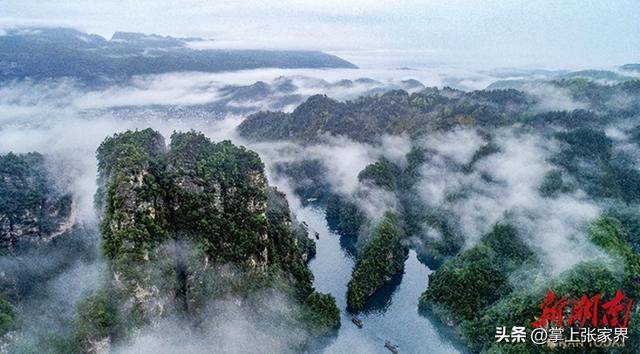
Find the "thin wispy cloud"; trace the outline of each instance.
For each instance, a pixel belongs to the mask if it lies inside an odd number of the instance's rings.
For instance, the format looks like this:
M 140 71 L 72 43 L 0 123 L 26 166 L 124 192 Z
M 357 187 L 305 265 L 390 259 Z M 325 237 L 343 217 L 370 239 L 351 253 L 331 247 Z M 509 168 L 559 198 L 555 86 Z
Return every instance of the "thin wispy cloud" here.
M 231 48 L 310 49 L 360 52 L 357 57 L 363 57 L 366 53 L 378 55 L 378 63 L 386 56 L 396 65 L 431 65 L 442 62 L 481 67 L 528 65 L 558 67 L 581 67 L 623 64 L 637 60 L 637 53 L 631 45 L 640 34 L 637 16 L 640 11 L 640 2 L 629 0 L 613 2 L 595 1 L 540 1 L 533 3 L 525 1 L 453 1 L 409 0 L 385 2 L 363 0 L 345 1 L 263 1 L 253 0 L 239 3 L 234 1 L 122 1 L 40 1 L 35 3 L 13 0 L 5 0 L 0 5 L 0 27 L 44 25 L 66 25 L 110 37 L 114 31 L 131 31 L 178 36 L 197 36 L 212 39 L 210 46 Z M 402 57 L 392 55 L 403 50 L 414 50 L 414 54 Z

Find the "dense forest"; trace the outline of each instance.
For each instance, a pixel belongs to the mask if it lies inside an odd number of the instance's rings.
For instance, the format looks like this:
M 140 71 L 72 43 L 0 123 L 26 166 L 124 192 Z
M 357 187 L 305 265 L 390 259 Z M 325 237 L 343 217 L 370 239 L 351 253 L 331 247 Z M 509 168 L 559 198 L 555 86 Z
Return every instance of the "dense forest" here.
M 380 150 L 380 158 L 358 173 L 359 186 L 345 195 L 328 182 L 332 170 L 319 160 L 307 159 L 277 166 L 302 197 L 325 206 L 328 224 L 344 239 L 343 244 L 358 258 L 347 293 L 350 308 L 363 308 L 367 299 L 389 276 L 402 270 L 402 250 L 408 245 L 417 250 L 419 259 L 436 271 L 429 276 L 427 289 L 418 301 L 421 313 L 453 327 L 458 338 L 474 352 L 526 352 L 555 351 L 530 344 L 503 346 L 493 338 L 497 326 L 526 325 L 529 329 L 547 289 L 575 298 L 601 293 L 602 298 L 612 298 L 620 288 L 631 298 L 637 298 L 640 275 L 638 271 L 640 173 L 638 169 L 640 80 L 629 80 L 612 84 L 603 84 L 577 75 L 534 85 L 560 91 L 578 108 L 553 110 L 545 107 L 545 98 L 526 90 L 504 89 L 465 92 L 447 88 L 429 88 L 416 93 L 394 91 L 343 102 L 319 95 L 310 98 L 290 113 L 260 112 L 250 116 L 239 127 L 240 135 L 258 141 L 289 140 L 309 147 L 323 141 L 327 135 L 343 136 L 384 149 L 379 140 L 381 136 L 404 134 L 411 142 L 411 148 L 400 161 L 385 158 L 385 151 Z M 478 196 L 493 198 L 492 194 L 510 182 L 499 180 L 494 164 L 508 156 L 509 150 L 527 157 L 527 140 L 532 138 L 547 145 L 546 157 L 540 161 L 546 171 L 531 191 L 540 203 L 559 206 L 573 197 L 594 205 L 599 215 L 578 226 L 572 238 L 584 235 L 583 247 L 593 247 L 596 256 L 583 260 L 576 254 L 576 264 L 557 272 L 531 231 L 522 221 L 532 218 L 537 227 L 545 228 L 545 220 L 535 219 L 536 208 L 524 212 L 507 208 L 491 227 L 472 241 L 457 209 Z M 473 138 L 479 141 L 464 159 L 444 156 L 443 149 L 464 149 L 465 140 L 436 140 L 440 145 L 428 142 L 434 136 Z M 396 215 L 371 213 L 372 200 L 390 195 Z M 461 184 L 451 191 L 445 180 L 437 194 L 433 186 L 425 185 L 425 177 L 437 181 L 448 176 Z M 637 334 L 637 310 L 632 310 L 629 330 Z M 622 351 L 637 352 L 640 344 L 633 338 Z M 514 147 L 504 142 L 508 133 L 515 137 Z M 425 187 L 429 194 L 434 200 L 424 200 Z
M 403 90 L 393 90 L 380 95 L 364 96 L 352 101 L 341 102 L 322 95 L 312 96 L 290 113 L 274 112 L 260 112 L 250 116 L 240 125 L 239 130 L 242 135 L 250 139 L 261 140 L 293 139 L 309 142 L 323 134 L 344 135 L 358 141 L 372 142 L 382 134 L 407 134 L 416 138 L 433 132 L 453 129 L 457 127 L 489 130 L 516 124 L 522 124 L 542 129 L 554 126 L 569 128 L 588 125 L 600 127 L 622 119 L 633 117 L 639 111 L 640 81 L 634 80 L 612 85 L 602 85 L 582 77 L 544 82 L 545 87 L 566 91 L 572 99 L 583 101 L 589 110 L 581 109 L 557 111 L 543 109 L 541 97 L 513 89 L 485 90 L 466 92 L 449 88 L 429 88 L 410 94 Z
M 536 264 L 540 262 L 523 242 L 519 240 L 515 230 L 509 225 L 497 225 L 491 233 L 484 235 L 480 243 L 448 260 L 429 278 L 429 287 L 420 300 L 420 309 L 428 313 L 434 312 L 448 323 L 458 325 L 458 333 L 473 351 L 523 353 L 555 352 L 551 349 L 530 344 L 518 344 L 505 348 L 494 342 L 493 334 L 496 326 L 523 323 L 530 329 L 532 320 L 539 315 L 539 305 L 547 289 L 576 298 L 589 294 L 599 293 L 604 298 L 612 298 L 618 289 L 625 289 L 625 294 L 631 298 L 637 298 L 640 278 L 639 257 L 631 249 L 631 244 L 626 240 L 628 232 L 617 219 L 610 216 L 602 216 L 589 226 L 589 239 L 606 253 L 621 260 L 622 267 L 614 268 L 601 261 L 582 262 L 558 276 L 552 277 L 542 273 L 519 273 L 520 277 L 515 284 L 509 274 L 522 267 L 536 269 Z M 638 333 L 638 314 L 634 311 L 631 315 L 629 333 Z M 637 338 L 630 337 L 631 342 L 626 345 L 625 352 L 636 352 L 640 347 Z
M 84 352 L 97 343 L 124 340 L 132 327 L 153 323 L 165 317 L 180 314 L 194 325 L 205 320 L 209 298 L 244 297 L 259 315 L 261 303 L 249 300 L 251 295 L 265 288 L 274 287 L 284 292 L 300 306 L 300 313 L 293 317 L 280 319 L 304 326 L 310 333 L 321 334 L 339 326 L 338 310 L 332 296 L 314 292 L 311 282 L 312 276 L 305 263 L 310 253 L 308 236 L 303 228 L 293 228 L 289 209 L 283 195 L 268 186 L 261 161 L 257 154 L 226 141 L 215 144 L 199 132 L 173 133 L 167 152 L 162 135 L 150 129 L 121 133 L 105 140 L 98 150 L 100 188 L 97 197 L 103 213 L 101 224 L 104 253 L 108 261 L 111 280 L 103 288 L 83 302 L 79 309 L 80 322 L 77 343 Z M 263 312 L 260 316 L 278 316 Z
M 340 100 L 315 94 L 290 112 L 261 111 L 246 117 L 238 127 L 239 141 L 211 141 L 211 132 L 174 132 L 168 141 L 154 128 L 125 131 L 106 138 L 97 148 L 96 226 L 74 224 L 76 200 L 50 172 L 46 155 L 9 153 L 0 157 L 0 234 L 3 271 L 0 275 L 0 349 L 26 353 L 45 346 L 59 352 L 133 351 L 147 332 L 164 333 L 180 330 L 207 337 L 212 326 L 244 316 L 279 335 L 294 332 L 277 351 L 302 352 L 334 335 L 340 327 L 341 315 L 365 315 L 380 292 L 394 292 L 412 258 L 431 271 L 422 278 L 424 293 L 411 295 L 419 315 L 449 327 L 458 341 L 472 352 L 554 353 L 554 349 L 525 343 L 506 346 L 494 340 L 496 326 L 523 325 L 530 329 L 548 289 L 574 299 L 598 293 L 610 300 L 619 288 L 633 300 L 640 295 L 640 124 L 640 81 L 626 79 L 607 84 L 592 78 L 612 79 L 608 74 L 590 71 L 588 79 L 577 73 L 546 81 L 500 83 L 504 88 L 468 92 L 450 88 L 424 88 L 417 82 L 406 82 L 413 90 L 373 91 L 354 100 Z M 346 302 L 341 310 L 334 295 L 317 292 L 309 263 L 317 255 L 312 229 L 294 215 L 299 197 L 302 207 L 319 210 L 353 264 L 343 290 Z M 32 320 L 50 294 L 38 285 L 76 268 L 78 259 L 93 265 L 96 282 L 80 290 L 53 332 L 33 325 Z M 229 100 L 244 95 L 249 98 L 271 96 L 277 89 L 263 83 L 229 88 Z M 638 306 L 631 313 L 629 341 L 619 352 L 638 352 Z M 146 41 L 136 35 L 123 35 L 129 41 Z M 158 45 L 175 39 L 161 37 Z
M 366 304 L 367 297 L 369 297 L 394 275 L 401 272 L 408 252 L 402 244 L 403 232 L 398 223 L 397 217 L 391 213 L 386 213 L 380 221 L 373 233 L 372 239 L 363 249 L 360 258 L 353 271 L 352 278 L 348 285 L 347 296 L 348 305 L 353 309 L 362 309 Z
M 179 321 L 195 331 L 216 316 L 214 300 L 234 299 L 259 319 L 278 322 L 281 328 L 300 328 L 312 338 L 329 333 L 340 326 L 339 311 L 332 295 L 315 292 L 312 286 L 313 276 L 305 263 L 314 256 L 315 247 L 306 229 L 295 221 L 283 194 L 267 184 L 263 164 L 257 154 L 226 141 L 214 143 L 199 132 L 173 133 L 168 149 L 163 138 L 157 131 L 128 131 L 106 139 L 100 146 L 97 153 L 99 170 L 96 206 L 100 212 L 101 247 L 106 266 L 104 279 L 99 287 L 78 303 L 70 330 L 61 338 L 38 339 L 40 344 L 60 352 L 94 352 L 125 345 L 136 331 L 168 321 Z M 0 331 L 4 334 L 20 327 L 20 312 L 1 295 Z M 265 300 L 255 295 L 273 290 L 291 302 L 291 312 L 284 314 L 265 307 Z M 41 159 L 42 155 L 30 154 L 21 159 L 9 154 L 2 163 L 15 165 Z M 11 350 L 26 351 L 34 342 L 19 340 Z M 63 236 L 63 247 L 70 247 L 75 236 Z M 289 350 L 300 351 L 306 342 L 296 342 Z M 10 291 L 7 296 L 22 296 L 30 291 Z M 17 281 L 23 286 L 36 278 Z M 33 171 L 42 171 L 43 166 L 31 166 Z M 41 245 L 40 250 L 58 246 Z
M 0 157 L 0 179 L 4 183 L 0 183 L 0 242 L 3 249 L 14 247 L 17 243 L 50 239 L 64 232 L 72 221 L 72 198 L 70 194 L 62 192 L 56 189 L 55 182 L 47 172 L 44 156 L 38 153 L 20 154 L 9 153 Z
M 38 0 L 0 0 L 0 354 L 407 354 L 640 354 L 640 1 L 366 1 Z

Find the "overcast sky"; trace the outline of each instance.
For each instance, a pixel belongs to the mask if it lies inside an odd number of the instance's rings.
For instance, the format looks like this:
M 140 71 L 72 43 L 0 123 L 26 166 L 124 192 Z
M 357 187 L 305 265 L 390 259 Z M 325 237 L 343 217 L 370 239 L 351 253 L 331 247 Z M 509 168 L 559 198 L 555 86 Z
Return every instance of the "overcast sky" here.
M 516 66 L 562 68 L 604 67 L 640 61 L 640 0 L 601 1 L 579 0 L 484 0 L 397 0 L 393 1 L 349 0 L 288 0 L 284 1 L 232 0 L 128 0 L 0 0 L 0 27 L 53 25 L 72 27 L 110 37 L 114 31 L 131 31 L 178 36 L 198 36 L 214 39 L 213 46 L 228 48 L 316 49 L 334 52 L 360 64 L 378 63 L 374 58 L 382 58 L 393 64 L 428 65 L 442 64 L 481 67 L 512 67 Z

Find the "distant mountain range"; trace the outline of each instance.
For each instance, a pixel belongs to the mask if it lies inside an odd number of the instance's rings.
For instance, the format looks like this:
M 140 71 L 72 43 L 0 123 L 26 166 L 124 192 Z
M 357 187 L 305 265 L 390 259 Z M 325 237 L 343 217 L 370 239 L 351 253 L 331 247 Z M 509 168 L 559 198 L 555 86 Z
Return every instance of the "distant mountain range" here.
M 530 72 L 531 78 L 504 79 L 496 81 L 489 85 L 486 89 L 504 89 L 511 88 L 520 90 L 527 85 L 543 83 L 550 80 L 559 80 L 584 79 L 604 84 L 615 84 L 639 79 L 640 69 L 640 64 L 624 64 L 612 70 L 599 70 L 591 69 L 575 71 L 548 71 Z
M 429 87 L 412 93 L 402 90 L 392 90 L 380 95 L 363 96 L 357 99 L 342 102 L 323 95 L 311 96 L 291 112 L 261 111 L 250 115 L 237 127 L 241 136 L 256 141 L 293 140 L 304 142 L 313 142 L 323 135 L 346 136 L 356 141 L 371 142 L 386 134 L 393 135 L 407 134 L 416 138 L 434 131 L 446 131 L 456 128 L 473 127 L 491 132 L 497 128 L 518 124 L 539 127 L 552 125 L 566 129 L 586 126 L 604 129 L 607 124 L 638 116 L 640 112 L 640 80 L 631 80 L 611 85 L 603 84 L 580 77 L 542 82 L 548 88 L 547 96 L 541 96 L 514 89 L 491 89 L 467 92 L 446 87 L 441 89 Z M 580 109 L 567 110 L 558 107 L 544 108 L 544 101 L 558 96 L 557 92 L 567 92 L 565 99 L 579 102 Z
M 90 79 L 95 78 L 127 77 L 132 75 L 155 74 L 182 71 L 191 71 L 214 72 L 268 67 L 281 68 L 356 68 L 355 65 L 336 56 L 317 51 L 233 50 L 211 49 L 197 49 L 190 45 L 204 40 L 199 38 L 179 38 L 133 33 L 116 32 L 109 41 L 98 35 L 84 33 L 73 29 L 63 28 L 23 28 L 7 30 L 0 38 L 0 79 L 9 79 L 30 77 L 36 79 L 66 77 L 65 76 Z
M 162 117 L 178 119 L 200 118 L 205 119 L 211 118 L 216 119 L 226 117 L 228 113 L 239 114 L 251 114 L 262 110 L 275 111 L 284 111 L 291 110 L 302 103 L 310 96 L 309 92 L 322 92 L 342 101 L 356 98 L 362 96 L 381 95 L 390 90 L 399 89 L 407 91 L 411 93 L 423 90 L 425 86 L 419 81 L 413 79 L 394 81 L 379 81 L 368 78 L 360 78 L 353 80 L 341 80 L 333 82 L 299 75 L 290 77 L 282 76 L 268 82 L 260 81 L 247 85 L 202 86 L 201 89 L 218 92 L 216 98 L 209 102 L 203 104 L 183 105 L 175 104 L 129 105 L 109 107 L 105 110 L 117 116 L 138 117 Z M 95 110 L 88 110 L 87 114 L 91 115 L 95 114 Z

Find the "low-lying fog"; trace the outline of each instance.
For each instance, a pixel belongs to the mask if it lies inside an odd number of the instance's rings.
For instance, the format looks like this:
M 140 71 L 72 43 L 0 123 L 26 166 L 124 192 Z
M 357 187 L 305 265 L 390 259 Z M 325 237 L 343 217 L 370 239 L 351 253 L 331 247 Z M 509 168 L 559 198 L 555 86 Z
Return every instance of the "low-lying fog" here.
M 461 231 L 470 246 L 495 223 L 506 218 L 513 220 L 554 269 L 560 271 L 583 259 L 599 255 L 581 240 L 584 224 L 597 216 L 601 209 L 579 192 L 552 200 L 541 197 L 538 188 L 545 173 L 551 169 L 546 159 L 557 148 L 535 135 L 518 135 L 507 128 L 497 133 L 495 142 L 502 151 L 482 161 L 473 174 L 463 174 L 451 166 L 468 164 L 474 152 L 485 142 L 474 130 L 460 130 L 431 136 L 413 142 L 404 136 L 382 136 L 377 144 L 358 143 L 343 137 L 324 137 L 312 145 L 302 146 L 291 142 L 250 143 L 238 137 L 234 129 L 248 113 L 264 109 L 291 110 L 308 96 L 319 93 L 341 100 L 353 99 L 361 95 L 399 88 L 418 92 L 422 87 L 409 79 L 418 80 L 424 86 L 452 86 L 464 89 L 482 89 L 497 80 L 550 77 L 554 72 L 516 70 L 464 72 L 461 68 L 443 71 L 404 68 L 384 70 L 292 70 L 272 69 L 213 74 L 199 73 L 178 73 L 136 78 L 124 83 L 94 87 L 70 80 L 38 82 L 14 82 L 0 86 L 0 153 L 37 151 L 46 155 L 51 170 L 74 197 L 78 206 L 78 221 L 95 230 L 96 217 L 93 206 L 97 172 L 95 151 L 105 137 L 124 130 L 152 127 L 167 137 L 174 131 L 199 130 L 215 141 L 228 139 L 258 151 L 265 162 L 270 182 L 286 192 L 294 212 L 300 205 L 287 179 L 274 173 L 273 163 L 314 158 L 322 160 L 330 172 L 328 180 L 334 192 L 348 196 L 361 187 L 356 176 L 367 165 L 384 156 L 402 166 L 405 154 L 416 144 L 434 152 L 420 173 L 419 193 L 427 205 L 444 209 L 459 219 Z M 97 284 L 101 266 L 80 262 L 47 284 L 50 296 L 64 298 L 70 293 L 59 289 L 87 289 L 80 284 Z M 572 101 L 561 92 L 545 92 L 543 86 L 535 86 L 530 93 L 544 98 L 545 109 L 579 108 L 582 103 Z M 395 205 L 394 195 L 371 193 L 362 206 L 372 217 Z M 235 339 L 239 342 L 251 338 L 257 327 L 243 318 L 236 319 L 243 324 L 234 328 Z M 158 334 L 145 332 L 131 348 L 154 348 L 145 344 Z M 466 197 L 452 199 L 446 197 L 461 191 L 466 191 Z M 218 328 L 211 333 L 229 333 L 228 328 Z M 3 264 L 25 261 L 2 259 Z M 487 176 L 500 183 L 487 183 Z M 610 134 L 620 133 L 613 126 Z M 72 302 L 78 297 L 72 293 Z

